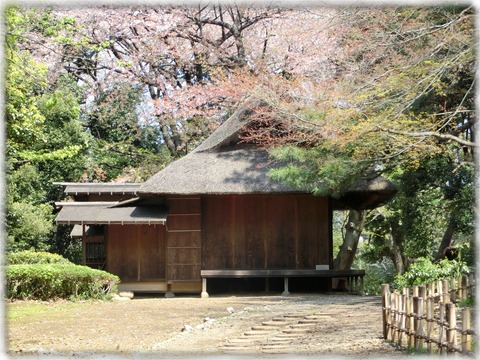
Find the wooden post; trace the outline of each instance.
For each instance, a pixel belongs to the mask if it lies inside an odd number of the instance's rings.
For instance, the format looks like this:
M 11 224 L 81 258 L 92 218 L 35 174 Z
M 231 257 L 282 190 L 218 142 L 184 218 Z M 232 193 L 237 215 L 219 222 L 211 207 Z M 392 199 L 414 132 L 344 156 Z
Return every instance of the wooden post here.
M 412 300 L 413 306 L 413 314 L 412 312 L 413 320 L 413 329 L 412 329 L 414 336 L 414 346 L 415 350 L 417 350 L 419 345 L 417 336 L 418 322 L 419 324 L 418 318 L 418 314 L 419 306 L 418 308 L 419 300 L 418 302 L 419 298 L 418 296 L 413 296 Z M 418 287 L 417 289 L 417 295 L 418 293 Z
M 457 299 L 456 293 L 455 278 L 451 277 L 453 278 L 450 278 L 450 302 L 455 303 L 456 303 Z
M 424 341 L 423 316 L 424 318 L 424 298 L 422 297 L 418 297 L 418 309 L 417 313 L 418 319 L 418 325 L 416 329 L 416 333 L 417 341 L 418 344 L 417 349 L 423 349 Z M 425 290 L 425 288 L 423 285 L 423 289 Z
M 468 278 L 466 275 L 462 275 L 464 276 L 461 276 L 460 282 L 459 284 L 461 296 L 460 294 L 460 300 L 465 300 L 463 299 L 467 298 L 468 294 L 467 288 Z
M 448 280 L 444 280 L 442 281 L 443 291 L 443 297 L 442 302 L 446 304 L 450 302 L 449 286 L 449 282 Z
M 397 334 L 398 314 L 398 292 L 396 289 L 392 295 L 392 312 L 393 314 L 391 324 L 392 329 L 391 334 L 391 341 L 396 342 L 395 338 Z
M 430 296 L 429 296 L 427 300 L 427 350 L 430 355 L 433 351 L 432 333 L 433 327 L 434 313 L 433 308 L 434 310 L 434 298 Z
M 207 278 L 203 277 L 202 280 L 202 287 L 201 298 L 208 298 L 209 296 L 208 292 L 207 291 Z
M 469 333 L 471 325 L 470 314 L 470 309 L 471 308 L 467 307 L 462 309 L 462 353 L 465 354 L 469 353 L 471 350 L 471 337 Z
M 406 327 L 406 310 L 405 305 L 407 294 L 406 296 L 405 291 L 399 297 L 400 301 L 400 305 L 399 307 L 400 313 L 398 325 L 399 334 L 398 335 L 398 344 L 401 348 L 402 344 L 403 333 L 405 333 Z
M 408 343 L 408 348 L 413 348 L 415 343 L 414 339 L 414 325 L 413 308 L 413 304 L 411 296 L 407 296 L 407 302 L 406 306 L 407 316 L 407 323 Z
M 445 319 L 445 304 L 441 302 L 439 304 L 439 337 L 438 341 L 439 353 L 442 354 L 443 352 L 443 335 L 444 329 L 445 323 L 444 325 Z
M 434 297 L 434 285 L 435 283 L 433 281 L 428 284 L 428 296 L 430 297 Z
M 389 303 L 388 299 L 390 291 L 389 284 L 382 284 L 381 286 L 382 300 L 382 307 L 383 311 L 382 315 L 383 323 L 383 338 L 386 339 L 388 338 L 388 321 L 389 313 L 390 313 L 388 309 Z
M 448 313 L 448 326 L 447 333 L 448 351 L 450 352 L 454 352 L 457 344 L 456 333 L 456 309 L 455 304 L 451 303 L 449 303 L 448 305 L 447 303 Z
M 288 277 L 284 277 L 284 292 L 282 294 L 283 296 L 287 296 L 291 294 L 290 293 L 288 287 Z

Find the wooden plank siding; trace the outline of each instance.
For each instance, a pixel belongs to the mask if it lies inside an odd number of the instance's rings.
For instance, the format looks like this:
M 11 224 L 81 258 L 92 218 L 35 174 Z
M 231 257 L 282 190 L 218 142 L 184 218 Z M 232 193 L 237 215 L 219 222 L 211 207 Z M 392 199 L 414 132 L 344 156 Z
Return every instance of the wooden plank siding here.
M 171 197 L 166 199 L 169 209 L 167 220 L 167 239 L 166 260 L 167 282 L 171 283 L 180 282 L 196 282 L 201 281 L 200 273 L 201 267 L 201 197 Z
M 113 224 L 108 226 L 107 243 L 107 270 L 112 273 L 118 275 L 122 281 L 165 281 L 165 227 L 162 225 L 121 225 Z
M 330 218 L 330 202 L 328 198 L 305 195 L 213 195 L 203 197 L 202 206 L 202 246 L 203 250 L 202 269 L 314 269 L 317 264 L 332 265 L 332 248 Z

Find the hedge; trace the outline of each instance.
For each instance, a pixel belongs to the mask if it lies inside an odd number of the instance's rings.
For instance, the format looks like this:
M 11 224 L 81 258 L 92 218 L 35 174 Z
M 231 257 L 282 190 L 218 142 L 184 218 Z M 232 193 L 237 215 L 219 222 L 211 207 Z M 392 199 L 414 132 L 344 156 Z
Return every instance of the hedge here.
M 6 269 L 6 298 L 11 299 L 38 299 L 45 300 L 59 298 L 79 298 L 83 299 L 94 298 L 105 298 L 115 291 L 120 278 L 102 270 L 93 269 L 89 267 L 73 264 L 59 255 L 46 253 L 27 252 L 8 254 L 7 259 L 8 265 Z
M 7 264 L 11 265 L 20 264 L 45 264 L 52 263 L 71 264 L 71 262 L 60 255 L 47 252 L 22 251 L 20 252 L 10 253 L 6 255 Z

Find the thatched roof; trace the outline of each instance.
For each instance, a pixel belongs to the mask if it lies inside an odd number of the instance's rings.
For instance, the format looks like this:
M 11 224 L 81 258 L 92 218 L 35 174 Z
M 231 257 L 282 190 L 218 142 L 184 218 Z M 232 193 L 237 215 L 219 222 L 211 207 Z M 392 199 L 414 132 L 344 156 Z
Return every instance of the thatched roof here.
M 242 106 L 206 140 L 192 152 L 180 159 L 171 163 L 140 186 L 137 193 L 141 197 L 146 197 L 154 195 L 187 195 L 218 194 L 270 194 L 311 193 L 312 189 L 306 187 L 302 189 L 294 188 L 272 179 L 268 175 L 270 170 L 281 165 L 270 158 L 267 152 L 253 145 L 239 143 L 239 134 L 243 127 L 248 124 L 251 111 L 258 103 L 248 102 Z M 355 208 L 370 208 L 388 200 L 397 192 L 395 186 L 383 178 L 379 177 L 373 181 L 361 183 L 336 201 L 344 206 Z

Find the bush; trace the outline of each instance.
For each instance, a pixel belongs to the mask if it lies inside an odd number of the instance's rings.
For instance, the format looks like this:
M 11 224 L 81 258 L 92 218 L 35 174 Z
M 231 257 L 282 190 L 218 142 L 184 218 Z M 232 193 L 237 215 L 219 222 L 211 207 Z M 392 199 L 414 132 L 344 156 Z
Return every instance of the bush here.
M 366 295 L 381 295 L 381 285 L 386 283 L 390 283 L 393 281 L 396 271 L 395 266 L 390 258 L 383 257 L 381 261 L 371 264 L 365 264 L 364 291 Z
M 444 259 L 436 263 L 432 263 L 431 260 L 422 257 L 417 259 L 409 268 L 405 273 L 396 277 L 394 287 L 399 288 L 406 288 L 415 285 L 426 285 L 433 281 L 455 277 L 470 273 L 469 272 L 469 267 L 462 260 L 452 260 Z
M 9 264 L 6 268 L 6 295 L 8 299 L 39 299 L 44 300 L 60 298 L 73 299 L 106 298 L 116 290 L 116 286 L 119 282 L 119 278 L 107 272 L 71 263 L 59 255 L 44 253 L 23 252 L 7 256 Z
M 21 252 L 11 253 L 7 254 L 7 264 L 11 265 L 22 264 L 51 264 L 55 263 L 62 264 L 70 264 L 71 262 L 60 255 L 46 252 L 22 251 Z

